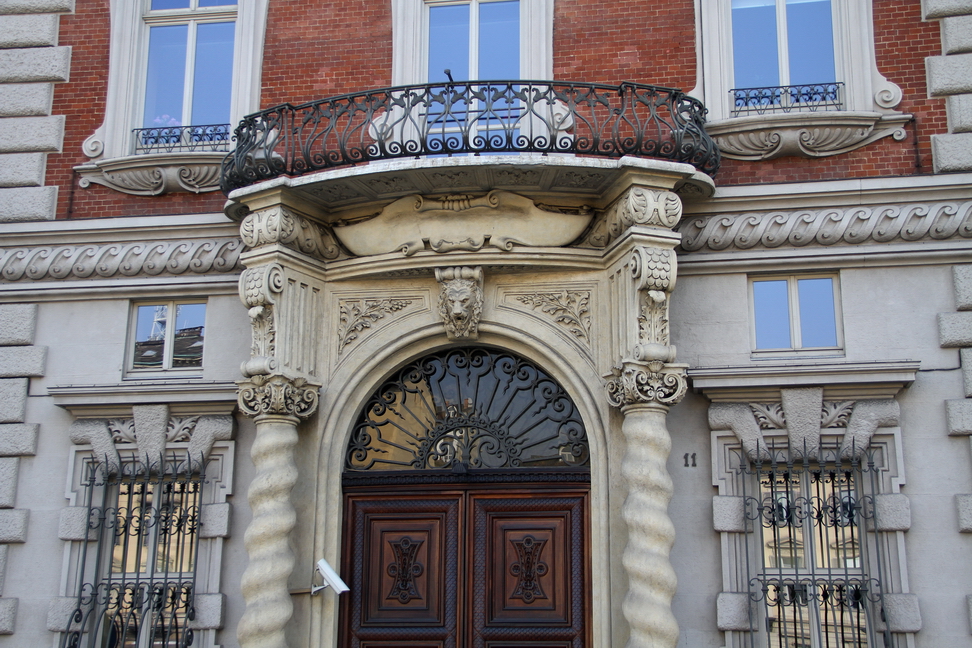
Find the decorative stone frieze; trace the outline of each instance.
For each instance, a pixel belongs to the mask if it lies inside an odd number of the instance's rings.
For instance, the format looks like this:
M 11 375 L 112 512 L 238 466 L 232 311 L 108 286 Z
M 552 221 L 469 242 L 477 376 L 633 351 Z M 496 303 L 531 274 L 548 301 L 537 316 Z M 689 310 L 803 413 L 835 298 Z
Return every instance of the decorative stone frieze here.
M 435 269 L 435 276 L 441 287 L 438 303 L 438 312 L 443 321 L 448 339 L 470 339 L 474 340 L 478 338 L 478 328 L 482 312 L 484 299 L 483 290 L 483 272 L 481 267 L 452 267 Z
M 328 260 L 338 258 L 340 251 L 336 241 L 328 229 L 281 205 L 277 205 L 271 208 L 247 213 L 240 225 L 240 235 L 246 246 L 253 248 L 265 245 L 280 244 L 321 260 Z
M 311 416 L 316 410 L 318 402 L 318 385 L 311 384 L 302 378 L 291 378 L 279 375 L 254 375 L 248 380 L 239 382 L 240 387 L 238 404 L 242 412 L 248 416 L 255 417 L 266 415 L 277 415 L 293 417 L 299 419 Z
M 816 158 L 846 153 L 888 136 L 900 142 L 907 136 L 904 126 L 912 117 L 906 114 L 888 115 L 874 112 L 823 111 L 818 112 L 770 114 L 736 118 L 707 123 L 706 130 L 716 142 L 725 157 L 747 161 L 767 160 L 785 156 Z
M 107 159 L 99 159 L 73 168 L 81 177 L 79 184 L 82 188 L 88 188 L 93 182 L 130 195 L 150 196 L 176 192 L 203 193 L 219 190 L 220 169 L 225 153 L 174 153 L 131 156 Z
M 342 353 L 359 338 L 360 334 L 388 315 L 402 311 L 412 304 L 412 300 L 406 299 L 382 298 L 363 298 L 359 299 L 343 299 L 339 300 L 340 323 L 337 331 L 338 345 L 338 352 Z
M 243 248 L 242 242 L 236 238 L 177 241 L 165 241 L 10 248 L 0 249 L 0 277 L 3 281 L 76 279 L 148 276 L 167 274 L 207 274 L 217 272 L 232 272 L 238 270 L 239 255 Z
M 681 249 L 689 251 L 787 247 L 824 246 L 873 242 L 944 240 L 952 238 L 972 238 L 972 201 L 897 205 L 855 206 L 819 209 L 731 214 L 686 218 L 678 228 L 682 236 Z
M 355 255 L 366 256 L 401 251 L 406 257 L 428 248 L 435 252 L 444 253 L 456 250 L 477 251 L 487 246 L 510 252 L 515 245 L 538 247 L 558 247 L 567 245 L 579 237 L 590 223 L 593 212 L 584 209 L 577 213 L 568 213 L 548 207 L 541 208 L 531 199 L 511 192 L 495 190 L 483 195 L 457 194 L 434 198 L 417 195 L 404 197 L 388 205 L 375 217 L 355 223 L 335 226 L 334 233 L 343 245 Z
M 598 248 L 605 247 L 630 227 L 636 225 L 659 227 L 666 229 L 673 229 L 682 217 L 682 204 L 680 198 L 674 192 L 654 190 L 636 185 L 626 192 L 606 210 L 587 238 L 587 243 Z

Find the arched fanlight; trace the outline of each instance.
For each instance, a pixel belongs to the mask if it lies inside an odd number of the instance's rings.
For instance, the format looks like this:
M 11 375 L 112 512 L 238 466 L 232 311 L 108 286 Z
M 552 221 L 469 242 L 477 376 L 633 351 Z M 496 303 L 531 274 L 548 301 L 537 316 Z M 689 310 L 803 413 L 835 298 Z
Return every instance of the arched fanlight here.
M 589 451 L 584 425 L 570 397 L 554 379 L 530 361 L 509 352 L 480 347 L 453 349 L 429 355 L 407 365 L 380 386 L 365 405 L 350 438 L 345 463 L 347 471 L 429 469 L 562 467 L 586 467 L 589 463 Z

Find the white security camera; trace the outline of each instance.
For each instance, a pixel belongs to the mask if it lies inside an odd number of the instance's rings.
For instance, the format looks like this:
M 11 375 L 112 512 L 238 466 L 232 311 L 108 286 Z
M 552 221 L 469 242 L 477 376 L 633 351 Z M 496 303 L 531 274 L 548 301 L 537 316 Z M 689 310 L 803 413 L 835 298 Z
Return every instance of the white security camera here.
M 322 590 L 330 586 L 339 595 L 349 591 L 349 588 L 336 572 L 327 562 L 324 558 L 317 562 L 317 570 L 323 578 L 324 584 L 319 586 L 314 586 L 310 589 L 312 595 L 318 594 Z

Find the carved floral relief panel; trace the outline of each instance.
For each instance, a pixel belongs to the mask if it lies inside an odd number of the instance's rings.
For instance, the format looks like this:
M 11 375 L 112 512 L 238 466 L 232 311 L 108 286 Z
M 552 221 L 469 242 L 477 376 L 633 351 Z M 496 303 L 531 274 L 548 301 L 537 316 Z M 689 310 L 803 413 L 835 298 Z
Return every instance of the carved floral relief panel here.
M 577 284 L 541 285 L 510 288 L 500 287 L 502 297 L 499 307 L 528 313 L 548 326 L 555 329 L 589 351 L 592 347 L 595 334 L 594 321 L 596 287 L 589 283 Z

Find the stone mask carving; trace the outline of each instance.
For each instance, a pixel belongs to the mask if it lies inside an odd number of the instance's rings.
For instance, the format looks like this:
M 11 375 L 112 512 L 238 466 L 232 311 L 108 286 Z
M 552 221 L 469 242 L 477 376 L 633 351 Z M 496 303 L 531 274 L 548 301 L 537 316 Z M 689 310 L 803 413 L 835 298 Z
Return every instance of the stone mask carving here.
M 478 335 L 478 328 L 483 306 L 483 275 L 481 267 L 454 267 L 452 268 L 439 268 L 435 270 L 436 279 L 442 285 L 438 303 L 439 314 L 443 321 L 449 339 L 476 339 Z

